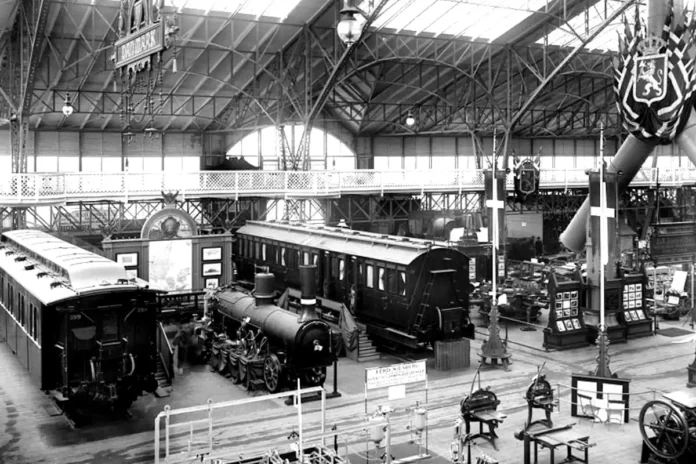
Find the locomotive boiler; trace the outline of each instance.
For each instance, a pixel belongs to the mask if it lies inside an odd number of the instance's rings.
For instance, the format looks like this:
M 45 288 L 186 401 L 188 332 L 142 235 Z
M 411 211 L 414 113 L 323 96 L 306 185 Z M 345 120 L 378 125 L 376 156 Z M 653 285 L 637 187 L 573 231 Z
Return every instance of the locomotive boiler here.
M 274 275 L 266 273 L 257 274 L 255 278 L 255 290 L 250 293 L 240 288 L 234 288 L 218 291 L 214 296 L 212 306 L 215 327 L 226 335 L 226 339 L 221 340 L 213 348 L 211 363 L 217 370 L 230 376 L 233 380 L 244 383 L 250 389 L 257 385 L 263 385 L 270 392 L 276 392 L 286 385 L 294 386 L 298 378 L 306 387 L 323 385 L 326 377 L 326 369 L 335 359 L 331 343 L 331 331 L 329 325 L 318 318 L 315 312 L 314 266 L 303 266 L 300 270 L 302 277 L 302 312 L 297 314 L 274 305 Z

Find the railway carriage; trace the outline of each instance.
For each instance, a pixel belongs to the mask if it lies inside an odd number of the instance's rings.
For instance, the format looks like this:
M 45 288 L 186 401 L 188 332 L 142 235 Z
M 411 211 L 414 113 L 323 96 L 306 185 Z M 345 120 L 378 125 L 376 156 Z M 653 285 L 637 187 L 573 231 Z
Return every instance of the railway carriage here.
M 313 264 L 317 266 L 316 281 L 319 294 L 325 298 L 343 302 L 367 328 L 369 334 L 384 341 L 415 349 L 423 348 L 434 341 L 465 337 L 473 338 L 474 330 L 468 316 L 468 258 L 456 249 L 447 247 L 445 243 L 356 231 L 337 227 L 294 225 L 283 223 L 248 221 L 237 233 L 237 258 L 241 277 L 251 276 L 258 266 L 267 267 L 275 276 L 277 288 L 299 287 L 299 265 Z
M 3 233 L 0 242 L 0 340 L 5 340 L 40 388 L 51 393 L 65 411 L 71 412 L 96 406 L 108 411 L 125 411 L 144 390 L 155 391 L 157 384 L 154 375 L 156 368 L 156 292 L 140 279 L 129 279 L 123 266 L 45 233 L 32 230 L 17 230 Z

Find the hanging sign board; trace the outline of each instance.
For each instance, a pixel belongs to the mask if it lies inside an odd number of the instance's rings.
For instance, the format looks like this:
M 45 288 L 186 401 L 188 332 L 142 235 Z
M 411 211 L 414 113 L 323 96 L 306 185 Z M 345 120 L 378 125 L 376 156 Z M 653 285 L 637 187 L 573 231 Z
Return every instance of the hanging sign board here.
M 399 364 L 384 367 L 376 368 L 366 368 L 366 389 L 368 390 L 406 384 L 415 382 L 426 381 L 426 360 L 416 362 Z
M 162 23 L 156 23 L 148 26 L 131 35 L 120 40 L 115 43 L 116 57 L 115 67 L 118 68 L 125 66 L 164 50 L 164 28 Z

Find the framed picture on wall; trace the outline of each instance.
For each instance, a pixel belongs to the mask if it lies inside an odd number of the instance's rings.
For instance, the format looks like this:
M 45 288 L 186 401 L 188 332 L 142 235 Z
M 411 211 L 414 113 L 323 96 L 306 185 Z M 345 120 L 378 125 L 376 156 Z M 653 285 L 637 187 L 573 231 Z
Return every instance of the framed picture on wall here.
M 138 272 L 137 268 L 133 268 L 135 269 L 126 269 L 126 275 L 129 280 L 134 279 L 138 277 Z
M 222 265 L 222 263 L 203 263 L 203 270 L 202 275 L 205 276 L 217 276 L 221 275 Z
M 205 281 L 205 287 L 208 288 L 215 288 L 219 287 L 219 279 L 217 278 L 206 278 Z
M 222 259 L 222 247 L 210 247 L 208 248 L 202 248 L 202 261 L 218 261 Z
M 125 266 L 138 266 L 138 252 L 134 252 L 130 253 L 116 253 L 116 262 Z

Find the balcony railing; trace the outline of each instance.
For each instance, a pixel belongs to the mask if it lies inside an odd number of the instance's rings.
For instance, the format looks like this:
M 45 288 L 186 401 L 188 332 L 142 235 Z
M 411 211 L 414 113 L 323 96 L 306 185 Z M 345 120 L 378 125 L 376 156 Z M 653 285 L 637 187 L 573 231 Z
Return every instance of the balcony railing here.
M 15 205 L 52 204 L 84 200 L 110 200 L 125 201 L 160 197 L 162 192 L 178 191 L 181 198 L 217 197 L 222 198 L 257 197 L 334 197 L 346 194 L 424 193 L 429 192 L 457 193 L 483 190 L 483 170 L 440 171 L 418 170 L 384 171 L 368 170 L 338 171 L 210 171 L 179 173 L 175 172 L 142 172 L 91 173 L 83 172 L 11 174 L 0 176 L 0 205 L 10 206 Z M 658 182 L 663 186 L 677 186 L 696 181 L 696 169 L 649 169 L 641 169 L 630 184 L 636 186 L 652 186 Z M 587 176 L 584 169 L 547 169 L 540 172 L 540 189 L 548 189 L 587 187 Z M 511 173 L 507 177 L 507 190 L 513 189 L 513 177 Z

